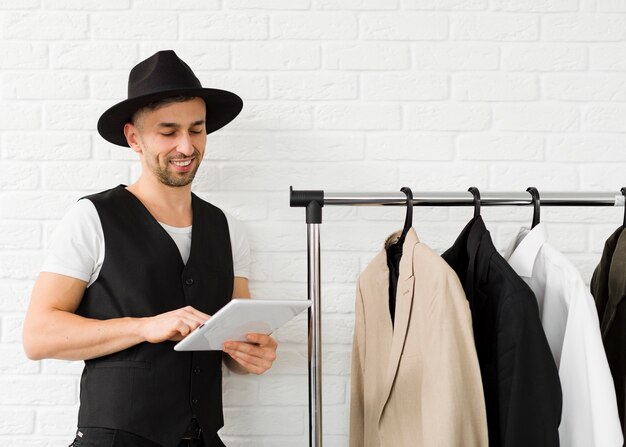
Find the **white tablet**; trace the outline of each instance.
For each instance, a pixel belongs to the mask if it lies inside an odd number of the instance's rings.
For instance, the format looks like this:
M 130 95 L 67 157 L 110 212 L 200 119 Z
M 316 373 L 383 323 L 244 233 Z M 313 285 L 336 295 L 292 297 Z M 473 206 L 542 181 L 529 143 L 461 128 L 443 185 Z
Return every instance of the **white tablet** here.
M 306 300 L 277 300 L 255 299 L 233 299 L 209 319 L 174 346 L 175 351 L 191 351 L 222 350 L 225 341 L 246 341 L 246 333 L 261 333 L 269 335 L 292 319 L 310 306 L 312 301 Z

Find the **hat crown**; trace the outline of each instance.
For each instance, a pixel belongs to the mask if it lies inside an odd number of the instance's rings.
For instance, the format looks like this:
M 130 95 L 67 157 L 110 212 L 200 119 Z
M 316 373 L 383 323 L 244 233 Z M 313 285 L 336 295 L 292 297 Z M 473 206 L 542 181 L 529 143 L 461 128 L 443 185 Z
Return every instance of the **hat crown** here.
M 138 110 L 156 101 L 178 96 L 193 97 L 199 97 L 204 100 L 206 107 L 205 129 L 207 134 L 219 129 L 234 119 L 242 109 L 243 103 L 240 97 L 229 91 L 211 88 L 204 88 L 189 66 L 177 56 L 173 50 L 162 50 L 137 64 L 131 71 L 128 79 L 128 98 L 112 106 L 103 113 L 98 121 L 97 128 L 101 136 L 113 144 L 129 147 L 124 131 L 125 124 L 131 122 L 133 114 Z
M 129 75 L 128 88 L 128 99 L 145 95 L 171 90 L 197 88 L 202 88 L 202 85 L 189 66 L 177 56 L 173 50 L 164 50 L 158 52 L 136 65 L 131 71 Z

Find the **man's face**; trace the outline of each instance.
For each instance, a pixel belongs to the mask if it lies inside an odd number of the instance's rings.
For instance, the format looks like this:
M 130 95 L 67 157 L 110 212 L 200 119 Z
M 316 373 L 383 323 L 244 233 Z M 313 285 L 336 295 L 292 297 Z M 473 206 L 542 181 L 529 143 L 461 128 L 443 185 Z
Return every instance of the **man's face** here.
M 142 162 L 145 170 L 146 168 L 164 184 L 168 186 L 177 187 L 189 185 L 193 180 L 201 162 L 204 154 L 206 142 L 205 119 L 206 111 L 204 102 L 200 97 L 184 102 L 175 102 L 160 107 L 154 110 L 144 110 L 137 115 L 134 124 L 128 124 L 134 132 L 136 138 L 130 137 L 129 141 L 134 150 L 142 154 Z

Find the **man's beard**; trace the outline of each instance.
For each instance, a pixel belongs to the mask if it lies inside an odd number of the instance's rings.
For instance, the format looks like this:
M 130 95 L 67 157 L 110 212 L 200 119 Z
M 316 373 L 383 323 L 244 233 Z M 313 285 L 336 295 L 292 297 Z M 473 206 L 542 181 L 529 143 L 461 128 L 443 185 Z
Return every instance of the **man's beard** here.
M 150 167 L 151 170 L 164 185 L 172 187 L 181 187 L 189 185 L 194 179 L 199 166 L 200 153 L 195 149 L 193 156 L 195 157 L 193 163 L 195 163 L 195 167 L 191 171 L 182 173 L 176 172 L 173 173 L 169 171 L 170 161 L 178 158 L 174 158 L 168 159 L 166 167 L 162 167 L 157 163 Z M 189 158 L 187 157 L 179 157 L 182 158 Z

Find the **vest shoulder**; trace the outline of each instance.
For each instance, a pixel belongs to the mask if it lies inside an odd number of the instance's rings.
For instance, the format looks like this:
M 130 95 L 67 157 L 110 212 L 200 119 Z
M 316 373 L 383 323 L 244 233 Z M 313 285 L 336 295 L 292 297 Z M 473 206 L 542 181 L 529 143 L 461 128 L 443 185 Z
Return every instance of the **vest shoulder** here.
M 222 217 L 226 220 L 226 216 L 225 212 L 215 205 L 203 199 L 196 195 L 197 194 L 192 193 L 192 203 L 194 207 L 198 207 L 202 209 L 206 212 L 214 215 Z
M 125 185 L 119 185 L 115 187 L 104 191 L 82 197 L 81 199 L 85 199 L 89 200 L 95 205 L 97 209 L 110 209 L 120 211 L 121 208 L 130 209 L 137 209 L 137 205 L 133 199 L 133 195 L 127 191 Z M 205 216 L 225 222 L 227 222 L 227 216 L 219 207 L 203 199 L 192 193 L 192 203 L 194 208 Z
M 120 196 L 122 192 L 122 189 L 126 187 L 123 185 L 119 185 L 115 187 L 104 191 L 103 191 L 85 196 L 81 197 L 79 200 L 83 199 L 87 199 L 94 203 L 98 203 L 112 199 Z

